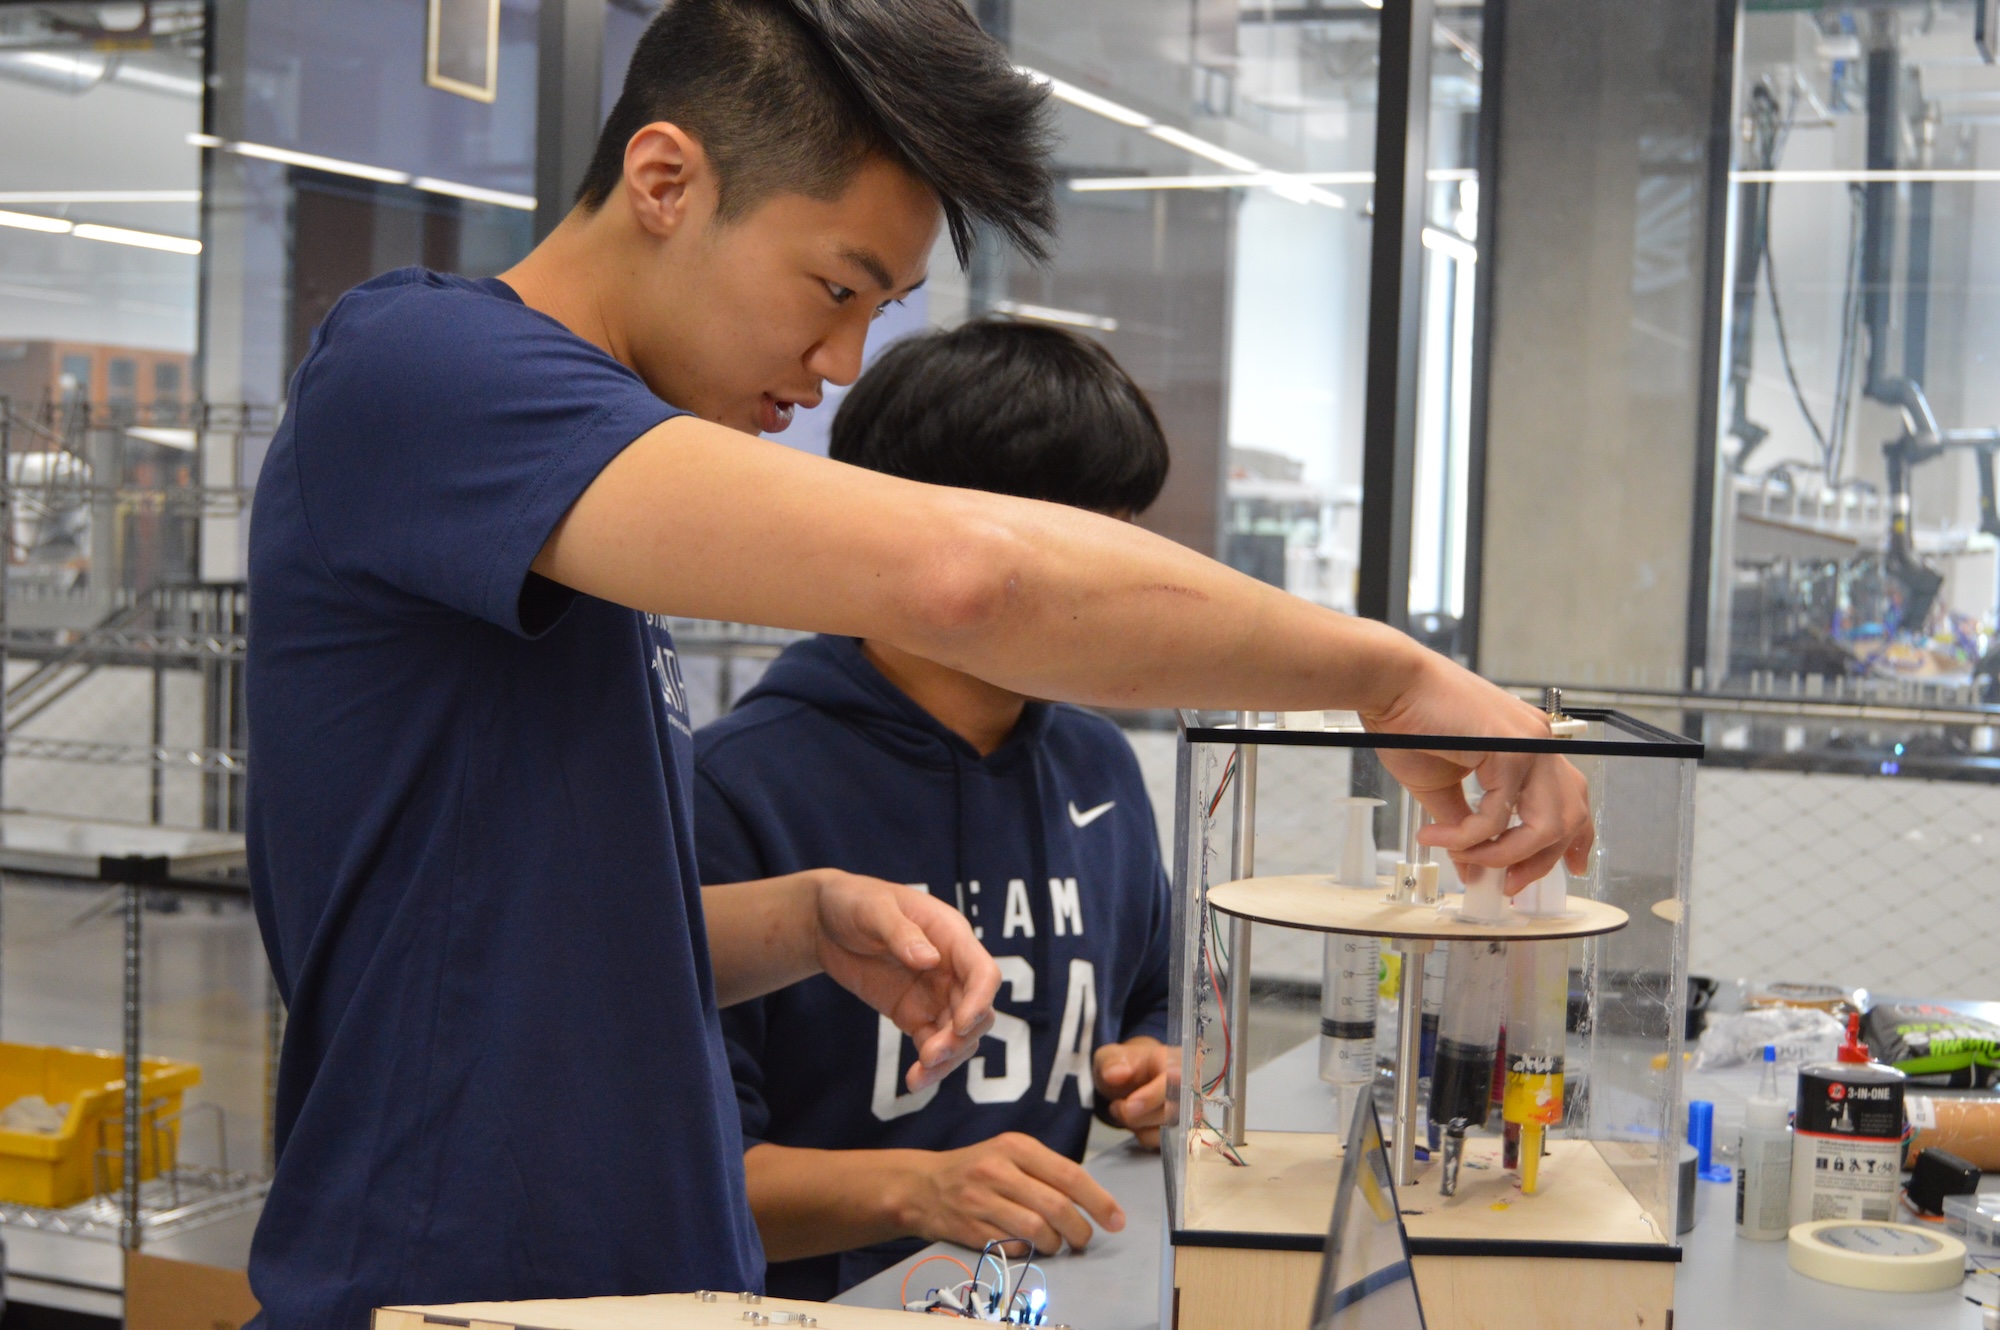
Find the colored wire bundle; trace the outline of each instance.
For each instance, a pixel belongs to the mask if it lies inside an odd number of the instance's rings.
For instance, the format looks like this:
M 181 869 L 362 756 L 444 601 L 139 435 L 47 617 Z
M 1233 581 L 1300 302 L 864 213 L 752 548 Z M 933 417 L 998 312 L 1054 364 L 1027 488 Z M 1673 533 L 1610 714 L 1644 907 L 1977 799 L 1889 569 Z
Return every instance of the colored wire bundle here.
M 1033 1245 L 1023 1238 L 1013 1237 L 989 1241 L 971 1269 L 955 1257 L 940 1252 L 915 1263 L 904 1277 L 899 1297 L 905 1310 L 1008 1325 L 1039 1326 L 1046 1324 L 1048 1299 L 1046 1273 L 1032 1259 Z M 963 1281 L 948 1287 L 933 1287 L 921 1298 L 911 1301 L 908 1292 L 912 1276 L 925 1265 L 937 1260 L 951 1261 L 967 1276 Z M 1029 1253 L 1017 1266 L 1006 1250 L 1008 1243 L 1020 1243 Z M 990 1262 L 994 1279 L 983 1278 Z M 1030 1289 L 1028 1275 L 1033 1274 L 1038 1282 Z

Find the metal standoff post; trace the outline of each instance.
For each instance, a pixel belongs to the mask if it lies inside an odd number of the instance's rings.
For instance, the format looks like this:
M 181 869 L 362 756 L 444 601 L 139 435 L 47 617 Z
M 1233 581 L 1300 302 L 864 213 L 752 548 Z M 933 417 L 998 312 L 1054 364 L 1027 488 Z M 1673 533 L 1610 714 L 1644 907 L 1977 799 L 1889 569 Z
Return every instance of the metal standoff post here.
M 1393 1173 L 1397 1187 L 1409 1187 L 1415 1184 L 1415 1140 L 1417 1129 L 1419 1076 L 1422 1048 L 1422 1016 L 1425 958 L 1435 944 L 1425 939 L 1395 939 L 1393 947 L 1402 957 L 1399 987 L 1399 1011 L 1396 1088 L 1393 1118 Z
M 1246 919 L 1231 915 L 1228 928 L 1229 952 L 1228 1016 L 1231 1048 L 1226 1085 L 1230 1099 L 1226 1120 L 1231 1146 L 1244 1145 L 1247 1127 L 1248 1031 L 1252 953 L 1252 924 Z M 1239 882 L 1254 875 L 1257 744 L 1241 742 L 1236 746 L 1236 780 L 1233 804 L 1235 830 L 1232 861 L 1232 877 Z M 1238 727 L 1245 732 L 1255 729 L 1255 712 L 1239 712 Z

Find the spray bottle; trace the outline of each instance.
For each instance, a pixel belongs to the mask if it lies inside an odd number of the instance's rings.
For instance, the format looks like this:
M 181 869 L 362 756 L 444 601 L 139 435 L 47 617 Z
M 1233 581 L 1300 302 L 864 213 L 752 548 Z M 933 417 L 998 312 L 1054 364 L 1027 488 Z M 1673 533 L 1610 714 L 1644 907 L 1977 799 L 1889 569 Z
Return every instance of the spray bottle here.
M 1376 938 L 1329 933 L 1324 940 L 1319 1077 L 1333 1087 L 1339 1123 L 1351 1122 L 1358 1099 L 1369 1092 L 1376 1074 L 1375 1037 L 1381 946 Z M 1346 889 L 1376 888 L 1376 854 L 1373 820 L 1381 799 L 1354 796 L 1343 801 L 1348 823 L 1338 881 Z
M 1758 1092 L 1747 1101 L 1745 1125 L 1740 1138 L 1737 1178 L 1736 1227 L 1739 1237 L 1763 1241 L 1783 1240 L 1789 1233 L 1790 1185 L 1793 1147 L 1789 1125 L 1790 1097 L 1782 1093 L 1778 1082 L 1775 1045 L 1765 1045 L 1763 1052 L 1763 1076 Z

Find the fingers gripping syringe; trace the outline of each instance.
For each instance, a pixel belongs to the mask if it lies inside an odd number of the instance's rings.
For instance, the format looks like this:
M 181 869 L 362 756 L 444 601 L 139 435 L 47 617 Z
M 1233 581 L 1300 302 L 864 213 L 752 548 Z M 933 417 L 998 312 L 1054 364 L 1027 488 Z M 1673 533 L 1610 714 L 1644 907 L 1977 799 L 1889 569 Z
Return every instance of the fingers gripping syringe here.
M 1350 1123 L 1360 1096 L 1369 1092 L 1375 1077 L 1375 1044 L 1380 943 L 1374 938 L 1330 932 L 1324 941 L 1319 1077 L 1334 1088 L 1338 1122 Z M 1343 800 L 1347 823 L 1338 881 L 1341 888 L 1372 889 L 1376 887 L 1374 817 L 1383 800 L 1358 796 Z

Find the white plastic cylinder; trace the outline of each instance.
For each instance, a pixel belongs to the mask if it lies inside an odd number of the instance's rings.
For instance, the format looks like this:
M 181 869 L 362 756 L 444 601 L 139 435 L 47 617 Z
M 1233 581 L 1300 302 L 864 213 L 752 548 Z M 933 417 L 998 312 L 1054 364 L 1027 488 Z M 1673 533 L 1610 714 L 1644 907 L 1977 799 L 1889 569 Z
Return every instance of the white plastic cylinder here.
M 1559 860 L 1546 876 L 1525 888 L 1513 897 L 1513 908 L 1518 912 L 1534 917 L 1556 917 L 1568 912 L 1568 873 Z
M 1385 803 L 1381 799 L 1357 796 L 1339 800 L 1346 813 L 1346 829 L 1342 849 L 1338 879 L 1341 885 L 1349 887 L 1374 887 L 1376 883 L 1377 850 L 1374 829 L 1375 810 Z
M 1461 918 L 1469 922 L 1490 923 L 1504 923 L 1507 918 L 1508 905 L 1504 890 L 1506 870 L 1462 863 L 1457 870 L 1466 889 L 1460 911 Z

